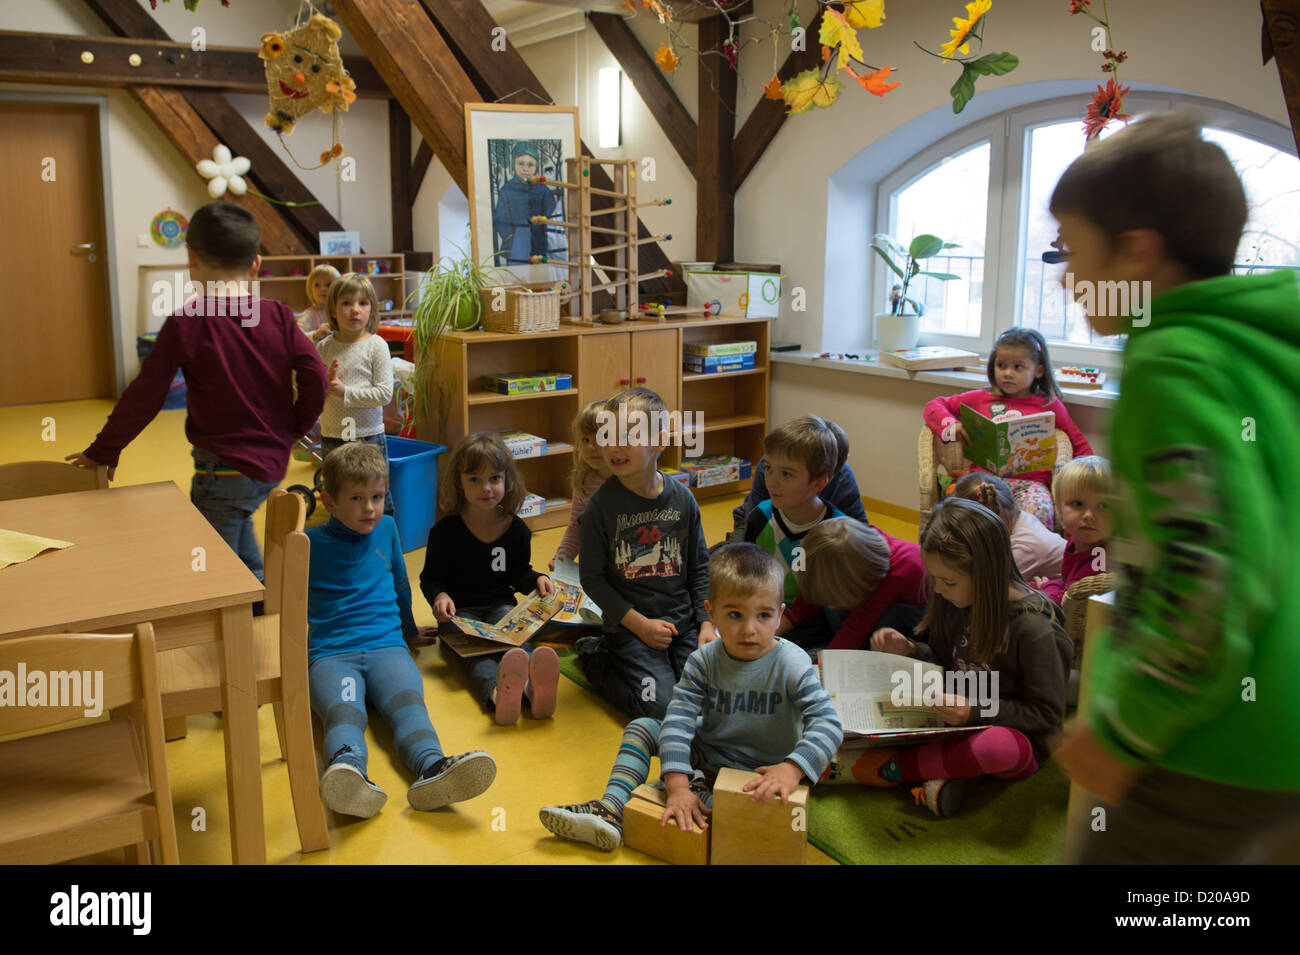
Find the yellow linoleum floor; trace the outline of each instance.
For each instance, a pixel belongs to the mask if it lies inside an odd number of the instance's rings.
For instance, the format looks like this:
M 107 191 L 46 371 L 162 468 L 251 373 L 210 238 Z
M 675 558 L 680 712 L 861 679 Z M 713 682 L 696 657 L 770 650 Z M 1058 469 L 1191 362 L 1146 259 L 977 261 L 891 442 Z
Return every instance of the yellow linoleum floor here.
M 656 860 L 627 848 L 609 854 L 553 838 L 538 823 L 537 808 L 550 804 L 576 802 L 600 796 L 627 718 L 562 676 L 556 717 L 543 722 L 523 717 L 515 727 L 499 727 L 470 699 L 460 672 L 433 647 L 418 655 L 427 705 L 445 752 L 486 749 L 499 765 L 495 783 L 483 796 L 433 813 L 414 812 L 405 802 L 410 777 L 397 759 L 386 723 L 372 710 L 367 736 L 370 778 L 390 795 L 383 812 L 368 821 L 330 815 L 331 849 L 304 855 L 299 850 L 287 773 L 281 761 L 270 707 L 260 709 L 260 727 L 268 862 L 282 864 L 657 864 Z M 191 717 L 188 738 L 166 744 L 182 862 L 193 864 L 230 862 L 223 743 L 219 716 Z M 112 401 L 90 400 L 0 408 L 0 462 L 60 458 L 89 446 L 112 407 Z M 187 492 L 192 468 L 182 410 L 163 411 L 123 454 L 114 485 L 172 481 Z M 730 512 L 738 497 L 707 502 L 701 507 L 707 541 L 720 540 L 732 525 Z M 432 624 L 435 619 L 416 582 L 424 563 L 424 548 L 406 554 L 417 624 Z M 533 565 L 543 569 L 561 538 L 562 527 L 534 534 Z M 890 534 L 915 540 L 915 526 L 873 514 L 873 520 Z M 314 465 L 291 461 L 284 484 L 310 484 Z M 834 864 L 830 858 L 810 846 L 809 864 Z M 118 853 L 81 861 L 121 862 Z M 324 520 L 320 506 L 308 525 Z M 254 518 L 261 538 L 262 512 Z

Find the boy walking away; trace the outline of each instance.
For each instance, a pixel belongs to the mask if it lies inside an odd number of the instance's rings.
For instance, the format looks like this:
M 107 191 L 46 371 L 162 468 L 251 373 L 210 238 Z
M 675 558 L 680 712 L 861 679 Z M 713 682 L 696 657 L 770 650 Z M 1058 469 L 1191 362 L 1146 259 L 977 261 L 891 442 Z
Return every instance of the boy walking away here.
M 582 521 L 579 565 L 583 590 L 603 609 L 603 635 L 594 651 L 583 653 L 581 663 L 588 678 L 614 705 L 631 715 L 663 718 L 672 690 L 691 651 L 716 637 L 706 608 L 708 561 L 698 506 L 690 490 L 666 478 L 656 467 L 668 440 L 666 407 L 658 395 L 644 388 L 632 388 L 610 398 L 601 417 L 596 441 L 613 476 L 591 497 Z
M 159 413 L 177 369 L 183 370 L 187 387 L 186 435 L 192 445 L 195 468 L 190 500 L 260 581 L 264 569 L 250 517 L 285 475 L 292 444 L 313 426 L 325 402 L 326 370 L 286 305 L 249 294 L 248 284 L 259 268 L 260 228 L 251 213 L 235 203 L 220 201 L 201 207 L 192 217 L 186 236 L 190 277 L 203 288 L 202 298 L 191 301 L 166 320 L 136 379 L 126 388 L 100 433 L 86 451 L 66 457 L 76 465 L 91 468 L 107 464 L 112 479 L 122 451 Z
M 1291 504 L 1300 438 L 1300 295 L 1294 270 L 1242 276 L 1230 275 L 1248 210 L 1242 186 L 1222 149 L 1202 139 L 1195 119 L 1174 115 L 1145 120 L 1090 148 L 1065 171 L 1050 202 L 1069 261 L 1066 278 L 1082 296 L 1125 284 L 1139 295 L 1134 317 L 1106 314 L 1105 295 L 1093 294 L 1090 323 L 1100 334 L 1128 333 L 1121 393 L 1113 415 L 1111 445 L 1118 500 L 1112 556 L 1124 574 L 1112 628 L 1093 649 L 1089 680 L 1082 690 L 1090 718 L 1069 735 L 1056 756 L 1074 781 L 1109 804 L 1105 830 L 1080 833 L 1079 863 L 1206 863 L 1288 861 L 1280 850 L 1300 832 L 1300 698 L 1293 689 L 1300 662 L 1299 509 Z
M 672 819 L 679 828 L 706 827 L 711 807 L 711 786 L 720 768 L 754 770 L 764 777 L 745 785 L 758 802 L 774 796 L 784 803 L 804 778 L 814 784 L 822 775 L 842 741 L 842 726 L 826 691 L 817 680 L 807 655 L 795 645 L 774 636 L 782 605 L 783 567 L 771 554 L 749 542 L 720 547 L 710 564 L 709 612 L 720 638 L 692 652 L 662 722 L 642 717 L 628 724 L 604 796 L 588 803 L 542 808 L 541 823 L 556 835 L 611 851 L 622 842 L 622 811 L 633 791 L 648 779 L 651 757 L 659 755 L 668 799 L 662 822 Z
M 367 754 L 364 738 L 367 699 L 389 721 L 400 759 L 416 778 L 408 790 L 408 803 L 417 810 L 431 810 L 479 795 L 493 783 L 497 768 L 491 756 L 481 751 L 445 757 L 425 706 L 422 679 L 405 643 L 418 636 L 411 609 L 411 592 L 395 522 L 382 512 L 389 477 L 384 454 L 376 446 L 353 441 L 331 452 L 324 461 L 322 502 L 331 515 L 327 524 L 310 528 L 311 562 L 308 607 L 309 635 L 309 684 L 312 707 L 324 726 L 324 751 L 331 760 L 321 780 L 322 799 L 335 812 L 367 818 L 377 814 L 388 796 L 366 776 Z

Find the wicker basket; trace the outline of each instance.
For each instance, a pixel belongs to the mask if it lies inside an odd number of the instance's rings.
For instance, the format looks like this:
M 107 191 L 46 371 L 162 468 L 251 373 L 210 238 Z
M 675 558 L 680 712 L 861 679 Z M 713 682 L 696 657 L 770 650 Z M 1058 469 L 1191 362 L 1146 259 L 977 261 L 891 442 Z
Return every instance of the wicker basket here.
M 504 294 L 504 309 L 494 311 L 493 304 L 497 300 L 498 288 L 482 289 L 482 326 L 485 331 L 503 333 L 530 333 L 558 330 L 560 322 L 560 292 L 556 289 L 542 290 L 523 285 L 501 287 L 500 292 Z

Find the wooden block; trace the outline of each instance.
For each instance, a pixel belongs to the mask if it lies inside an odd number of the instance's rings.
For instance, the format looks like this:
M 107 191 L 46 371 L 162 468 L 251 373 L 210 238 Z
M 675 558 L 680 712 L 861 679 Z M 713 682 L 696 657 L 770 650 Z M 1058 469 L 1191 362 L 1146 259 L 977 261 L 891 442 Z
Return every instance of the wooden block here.
M 750 793 L 743 791 L 743 786 L 751 780 L 761 778 L 758 774 L 731 769 L 722 769 L 713 787 L 712 843 L 710 865 L 803 865 L 806 856 L 808 785 L 801 785 L 791 794 L 787 805 L 770 798 L 764 803 L 753 803 Z
M 672 820 L 664 827 L 660 822 L 666 803 L 666 792 L 644 785 L 635 790 L 623 813 L 624 842 L 628 847 L 674 865 L 708 865 L 711 827 L 705 830 L 696 829 L 683 833 Z

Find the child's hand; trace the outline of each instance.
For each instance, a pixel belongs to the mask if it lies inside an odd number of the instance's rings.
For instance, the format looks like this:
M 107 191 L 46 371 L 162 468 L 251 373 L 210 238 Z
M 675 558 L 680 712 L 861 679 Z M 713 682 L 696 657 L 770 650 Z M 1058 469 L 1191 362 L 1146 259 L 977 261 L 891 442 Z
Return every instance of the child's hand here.
M 536 589 L 541 598 L 549 596 L 555 592 L 554 584 L 548 576 L 539 574 L 537 578 Z
M 1042 576 L 1035 576 L 1033 579 L 1033 586 L 1038 589 L 1042 589 L 1043 586 L 1049 582 L 1049 578 Z
M 707 621 L 700 624 L 698 634 L 697 647 L 702 647 L 712 642 L 718 638 L 716 629 L 711 622 Z
M 961 424 L 957 423 L 955 430 L 955 438 L 960 441 L 963 447 L 967 446 L 971 443 L 971 439 L 969 435 Z
M 677 635 L 676 627 L 668 621 L 656 619 L 648 619 L 636 634 L 643 642 L 653 649 L 658 650 L 666 650 L 671 646 L 673 638 Z
M 870 638 L 869 646 L 871 650 L 906 656 L 911 656 L 915 646 L 913 642 L 894 628 L 882 628 L 875 631 Z
M 313 342 L 319 342 L 332 333 L 332 329 L 327 325 L 322 325 L 312 331 L 309 336 Z
M 968 724 L 971 714 L 971 707 L 969 701 L 964 696 L 953 694 L 944 694 L 942 704 L 936 705 L 935 711 L 947 726 L 962 726 Z
M 436 644 L 438 639 L 438 628 L 435 626 L 417 626 L 417 636 L 408 641 L 409 647 L 417 647 L 430 646 Z
M 82 453 L 75 453 L 64 457 L 64 461 L 69 461 L 74 466 L 81 468 L 94 470 L 102 465 Z M 107 477 L 109 481 L 113 480 L 115 475 L 116 467 L 112 466 L 107 468 Z
M 688 787 L 678 790 L 669 790 L 667 798 L 667 807 L 661 817 L 661 826 L 666 826 L 670 818 L 674 821 L 679 829 L 688 832 L 695 828 L 702 830 L 708 829 L 707 814 L 711 812 Z
M 327 394 L 333 396 L 342 398 L 345 394 L 345 386 L 337 376 L 338 364 L 337 358 L 331 362 L 328 372 L 328 379 Z
M 1139 772 L 1111 755 L 1089 727 L 1077 725 L 1067 733 L 1061 746 L 1053 753 L 1053 757 L 1073 782 L 1112 805 L 1122 805 Z
M 548 570 L 552 572 L 554 571 L 556 565 L 556 561 L 553 557 L 548 564 Z
M 802 770 L 787 760 L 778 765 L 757 767 L 755 771 L 764 777 L 759 780 L 752 780 L 744 785 L 743 791 L 752 792 L 751 800 L 762 803 L 770 796 L 778 797 L 783 806 L 788 803 L 790 794 L 799 786 L 803 778 Z
M 437 595 L 432 606 L 435 616 L 440 622 L 447 622 L 456 612 L 455 604 L 449 594 L 442 592 Z

